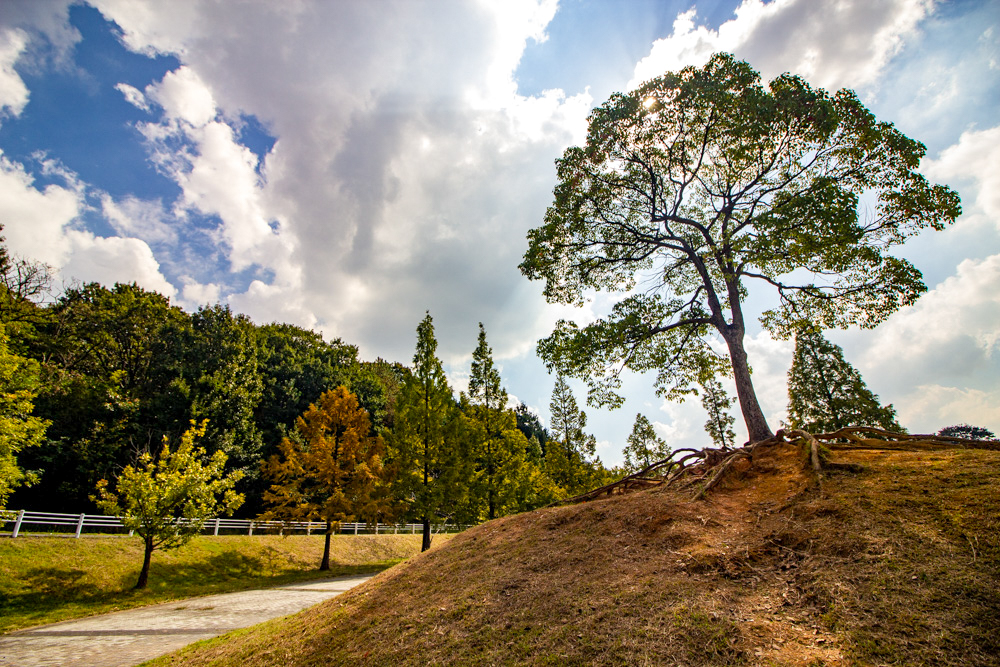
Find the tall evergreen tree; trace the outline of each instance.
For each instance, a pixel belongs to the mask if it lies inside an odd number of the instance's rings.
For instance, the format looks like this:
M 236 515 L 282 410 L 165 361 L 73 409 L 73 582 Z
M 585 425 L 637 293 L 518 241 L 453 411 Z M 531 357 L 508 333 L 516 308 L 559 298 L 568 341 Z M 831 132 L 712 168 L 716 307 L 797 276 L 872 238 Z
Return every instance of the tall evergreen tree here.
M 551 477 L 571 495 L 583 491 L 590 481 L 591 471 L 588 465 L 588 457 L 593 457 L 596 452 L 596 439 L 584 432 L 587 420 L 586 414 L 579 407 L 571 389 L 562 375 L 558 375 L 550 403 L 551 423 L 551 436 L 546 453 L 546 466 Z
M 488 345 L 483 324 L 479 322 L 478 346 L 473 352 L 469 384 L 469 398 L 472 405 L 472 415 L 479 428 L 479 446 L 476 454 L 478 473 L 484 489 L 488 519 L 496 519 L 500 492 L 506 460 L 512 456 L 508 446 L 511 442 L 510 438 L 505 438 L 505 432 L 516 428 L 516 422 L 512 414 L 507 414 L 506 405 L 508 397 L 506 390 L 501 385 L 501 377 L 493 362 L 491 349 Z
M 431 316 L 428 312 L 417 328 L 417 345 L 411 374 L 406 377 L 396 405 L 396 420 L 393 441 L 399 494 L 408 505 L 410 515 L 421 521 L 423 529 L 422 550 L 427 550 L 431 543 L 431 519 L 451 517 L 458 511 L 467 492 L 465 485 L 469 477 L 467 442 L 461 413 L 456 406 L 441 363 L 436 354 L 437 345 Z
M 664 440 L 657 435 L 649 419 L 640 413 L 636 415 L 632 431 L 628 439 L 628 443 L 623 452 L 624 456 L 624 467 L 629 474 L 639 471 L 655 462 L 662 460 L 670 455 L 670 448 Z
M 893 405 L 882 406 L 877 396 L 867 388 L 859 372 L 844 358 L 842 348 L 828 341 L 817 328 L 804 328 L 797 333 L 793 363 L 788 375 L 788 392 L 789 396 L 788 417 L 791 426 L 813 432 L 828 432 L 851 426 L 870 426 L 898 432 L 905 430 L 896 422 Z

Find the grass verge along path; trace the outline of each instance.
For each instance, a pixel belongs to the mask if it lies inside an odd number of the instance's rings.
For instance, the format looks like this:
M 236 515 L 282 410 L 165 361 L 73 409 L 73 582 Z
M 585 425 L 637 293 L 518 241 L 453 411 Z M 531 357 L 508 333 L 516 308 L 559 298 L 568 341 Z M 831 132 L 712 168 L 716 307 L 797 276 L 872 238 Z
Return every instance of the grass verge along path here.
M 138 538 L 92 536 L 79 538 L 21 536 L 16 539 L 0 539 L 0 633 L 26 627 L 203 595 L 270 587 L 293 582 L 380 571 L 420 552 L 420 535 L 337 535 L 331 540 L 331 571 L 318 572 L 323 550 L 323 535 L 305 536 L 201 536 L 179 549 L 154 552 L 147 590 L 132 590 L 142 563 L 142 541 Z

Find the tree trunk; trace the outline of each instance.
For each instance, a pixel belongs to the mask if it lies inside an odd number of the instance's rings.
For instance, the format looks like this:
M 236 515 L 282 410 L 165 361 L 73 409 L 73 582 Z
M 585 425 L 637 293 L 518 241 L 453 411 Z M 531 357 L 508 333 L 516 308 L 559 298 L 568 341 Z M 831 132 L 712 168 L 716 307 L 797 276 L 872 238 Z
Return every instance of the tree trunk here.
M 745 350 L 743 344 L 743 335 L 742 331 L 723 332 L 723 336 L 727 343 L 730 354 L 739 403 L 748 432 L 748 436 L 751 443 L 767 439 L 773 436 L 760 407 L 754 390 Z
M 431 526 L 429 516 L 424 516 L 422 520 L 422 552 L 428 550 L 431 545 Z
M 138 590 L 146 588 L 151 560 L 151 555 L 154 549 L 152 537 L 146 537 L 144 540 L 144 559 L 137 583 L 134 587 L 134 590 Z
M 326 571 L 330 569 L 330 552 L 331 546 L 332 524 L 328 519 L 326 525 L 324 551 L 320 569 L 320 571 Z

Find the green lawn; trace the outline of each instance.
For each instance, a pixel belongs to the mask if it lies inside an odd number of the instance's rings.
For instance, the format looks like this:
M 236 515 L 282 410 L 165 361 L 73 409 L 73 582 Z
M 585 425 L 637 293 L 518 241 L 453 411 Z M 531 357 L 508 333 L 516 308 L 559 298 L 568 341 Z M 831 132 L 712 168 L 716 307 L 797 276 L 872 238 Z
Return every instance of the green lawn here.
M 138 537 L 87 536 L 77 539 L 62 537 L 24 537 L 0 539 L 0 633 L 36 625 L 201 595 L 274 586 L 290 582 L 383 570 L 420 551 L 420 535 L 334 535 L 331 552 L 331 571 L 321 572 L 317 569 L 322 557 L 323 536 L 203 536 L 176 550 L 154 552 L 147 590 L 132 591 L 142 562 L 142 543 Z

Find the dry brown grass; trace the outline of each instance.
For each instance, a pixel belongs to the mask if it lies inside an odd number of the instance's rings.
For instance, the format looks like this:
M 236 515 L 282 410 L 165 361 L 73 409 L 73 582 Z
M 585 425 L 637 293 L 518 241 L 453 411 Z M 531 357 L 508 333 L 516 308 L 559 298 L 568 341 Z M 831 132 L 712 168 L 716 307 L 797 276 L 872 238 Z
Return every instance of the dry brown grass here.
M 883 664 L 1000 665 L 1000 453 L 983 451 L 891 452 L 836 452 L 834 461 L 856 466 L 827 475 L 821 490 L 807 471 L 801 450 L 786 444 L 760 450 L 704 501 L 691 501 L 691 490 L 658 489 L 499 519 L 463 533 L 444 546 L 392 568 L 347 595 L 296 615 L 192 647 L 156 664 L 277 665 L 810 665 Z

